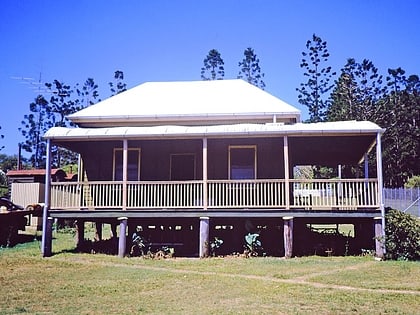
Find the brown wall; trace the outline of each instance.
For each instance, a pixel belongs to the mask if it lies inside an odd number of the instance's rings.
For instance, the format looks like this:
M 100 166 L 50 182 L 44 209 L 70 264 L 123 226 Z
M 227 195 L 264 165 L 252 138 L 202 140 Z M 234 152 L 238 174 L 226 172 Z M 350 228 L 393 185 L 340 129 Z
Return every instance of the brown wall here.
M 208 139 L 208 179 L 228 179 L 228 159 L 229 145 L 257 145 L 257 177 L 267 179 L 280 178 L 284 178 L 283 138 L 255 138 L 247 139 Z M 140 176 L 141 180 L 170 180 L 170 154 L 176 154 L 191 153 L 196 155 L 196 179 L 202 179 L 202 139 L 196 139 L 194 140 L 150 140 L 128 141 L 129 148 L 141 148 L 141 164 Z M 79 149 L 83 159 L 86 172 L 90 181 L 99 180 L 112 180 L 113 176 L 113 148 L 122 148 L 122 141 L 114 141 L 104 142 L 98 141 L 81 144 Z
M 170 180 L 170 158 L 171 154 L 195 154 L 196 160 L 196 179 L 202 179 L 202 139 L 196 140 L 177 140 L 143 141 L 138 144 L 141 148 L 141 180 Z

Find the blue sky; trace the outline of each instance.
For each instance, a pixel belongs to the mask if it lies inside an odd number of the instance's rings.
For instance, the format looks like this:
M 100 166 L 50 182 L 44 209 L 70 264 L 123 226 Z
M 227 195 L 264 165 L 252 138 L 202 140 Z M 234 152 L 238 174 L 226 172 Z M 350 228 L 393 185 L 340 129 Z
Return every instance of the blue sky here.
M 0 143 L 6 147 L 0 153 L 17 154 L 17 143 L 24 140 L 18 130 L 24 115 L 29 113 L 29 105 L 37 95 L 29 87 L 13 77 L 41 78 L 44 83 L 57 79 L 71 85 L 82 83 L 91 76 L 100 87 L 100 98 L 104 99 L 110 96 L 108 82 L 112 80 L 115 70 L 123 70 L 128 88 L 150 81 L 200 80 L 200 69 L 209 50 L 215 48 L 220 52 L 225 63 L 225 79 L 236 78 L 239 70 L 238 63 L 243 57 L 243 51 L 248 47 L 252 47 L 260 59 L 260 65 L 265 75 L 266 91 L 302 110 L 305 119 L 305 109 L 298 104 L 296 88 L 305 78 L 299 65 L 306 41 L 315 33 L 328 43 L 330 65 L 338 72 L 350 57 L 360 61 L 364 58 L 370 59 L 384 75 L 388 68 L 402 67 L 409 74 L 420 74 L 420 0 L 406 0 L 300 1 L 256 1 L 241 0 L 187 1 L 162 0 L 146 1 L 87 0 L 83 1 L 15 0 L 2 0 L 0 4 L 0 83 L 1 133 L 6 137 Z

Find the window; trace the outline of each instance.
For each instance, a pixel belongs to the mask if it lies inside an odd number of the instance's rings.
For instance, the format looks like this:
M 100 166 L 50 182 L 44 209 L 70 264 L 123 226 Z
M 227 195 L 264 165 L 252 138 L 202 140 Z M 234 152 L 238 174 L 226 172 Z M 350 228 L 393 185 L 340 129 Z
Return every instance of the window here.
M 127 175 L 127 181 L 136 181 L 140 180 L 140 149 L 136 148 L 128 148 Z M 113 171 L 115 181 L 123 181 L 123 150 L 120 148 L 115 148 L 114 151 L 113 163 L 113 167 L 114 173 Z
M 235 180 L 240 179 L 256 179 L 256 146 L 229 146 L 229 179 Z

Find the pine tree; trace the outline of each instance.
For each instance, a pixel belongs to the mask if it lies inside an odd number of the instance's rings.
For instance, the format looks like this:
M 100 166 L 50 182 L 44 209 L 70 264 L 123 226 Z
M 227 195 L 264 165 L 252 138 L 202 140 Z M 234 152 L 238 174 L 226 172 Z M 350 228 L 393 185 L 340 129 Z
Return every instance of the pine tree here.
M 52 114 L 48 105 L 48 101 L 41 95 L 36 97 L 35 101 L 30 104 L 30 114 L 24 116 L 24 120 L 20 123 L 24 126 L 19 129 L 26 140 L 21 144 L 23 150 L 31 154 L 29 161 L 34 168 L 45 168 L 46 144 L 41 137 L 47 130 L 53 126 Z
M 327 111 L 327 120 L 331 121 L 346 120 L 362 120 L 376 121 L 381 112 L 379 101 L 383 96 L 385 92 L 382 82 L 383 82 L 382 75 L 379 75 L 378 70 L 371 61 L 365 59 L 360 63 L 356 62 L 354 58 L 350 58 L 342 70 L 339 78 L 331 94 L 330 105 Z
M 418 75 L 412 75 L 407 78 L 403 69 L 398 68 L 396 69 L 388 69 L 387 83 L 388 91 L 387 95 L 382 101 L 384 105 L 384 111 L 378 124 L 385 128 L 386 130 L 382 138 L 383 146 L 383 166 L 385 181 L 385 185 L 389 187 L 402 187 L 407 180 L 411 177 L 420 174 L 420 130 L 419 126 L 420 116 L 420 81 Z
M 215 49 L 211 49 L 213 50 L 210 50 L 204 61 L 203 60 L 204 65 L 201 69 L 201 76 L 202 80 L 222 80 L 224 77 L 224 62 L 222 58 L 220 53 Z
M 79 84 L 76 84 L 76 90 L 77 94 L 81 99 L 77 100 L 77 105 L 83 108 L 87 107 L 96 103 L 100 101 L 99 96 L 98 90 L 98 86 L 94 81 L 94 79 L 90 78 L 88 78 L 80 89 Z
M 46 154 L 46 143 L 42 137 L 47 130 L 53 127 L 68 127 L 73 125 L 67 118 L 67 116 L 82 109 L 85 101 L 74 97 L 74 90 L 71 86 L 57 80 L 55 80 L 51 83 L 45 83 L 47 95 L 51 95 L 48 101 L 43 95 L 39 95 L 34 102 L 30 104 L 30 114 L 24 116 L 20 130 L 25 139 L 21 145 L 22 149 L 30 154 L 29 161 L 34 168 L 44 168 L 46 162 L 45 158 Z M 51 156 L 54 167 L 59 167 L 65 164 L 74 164 L 77 160 L 77 154 L 63 148 L 53 147 Z M 96 87 L 92 79 L 88 79 L 85 84 L 86 89 L 80 94 L 84 97 L 97 96 Z
M 0 139 L 4 139 L 4 135 L 2 134 L 0 134 Z M 4 147 L 2 144 L 0 147 L 0 152 Z M 0 129 L 1 131 L 1 127 L 0 125 Z
M 245 79 L 249 83 L 254 85 L 264 90 L 265 84 L 262 78 L 264 77 L 264 73 L 261 73 L 261 69 L 259 65 L 260 60 L 259 59 L 252 48 L 247 48 L 244 52 L 244 58 L 239 64 L 240 70 L 238 76 L 239 79 Z
M 127 90 L 127 86 L 125 82 L 124 81 L 124 75 L 123 71 L 119 70 L 118 70 L 114 72 L 114 82 L 110 82 L 108 83 L 110 87 L 110 88 L 112 94 L 110 95 L 113 96 L 123 92 Z
M 325 120 L 325 111 L 327 110 L 329 101 L 326 94 L 334 87 L 330 82 L 335 73 L 336 72 L 331 72 L 331 66 L 324 66 L 328 61 L 329 53 L 327 47 L 327 42 L 322 40 L 322 39 L 314 34 L 313 35 L 312 39 L 307 41 L 306 46 L 308 52 L 302 52 L 303 57 L 299 66 L 305 70 L 304 76 L 308 78 L 307 82 L 300 84 L 300 88 L 295 88 L 299 92 L 298 99 L 299 103 L 307 107 L 309 114 L 309 122 L 317 122 Z

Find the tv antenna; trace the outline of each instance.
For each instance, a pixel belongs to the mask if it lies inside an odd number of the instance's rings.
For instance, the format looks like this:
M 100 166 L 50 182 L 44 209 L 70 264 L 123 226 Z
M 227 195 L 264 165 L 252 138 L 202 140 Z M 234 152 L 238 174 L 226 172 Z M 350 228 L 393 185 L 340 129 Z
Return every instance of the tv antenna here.
M 40 71 L 39 78 L 37 81 L 35 78 L 29 77 L 23 77 L 13 76 L 11 77 L 12 79 L 20 81 L 20 83 L 24 85 L 38 95 L 51 94 L 53 94 L 61 96 L 67 96 L 65 95 L 58 94 L 58 92 L 59 91 L 48 88 L 45 84 L 45 82 L 42 82 L 42 74 Z

